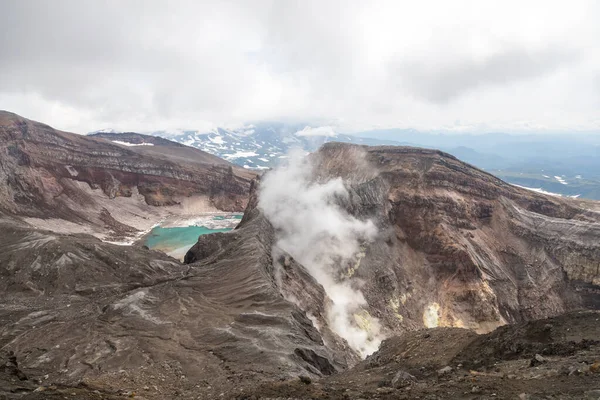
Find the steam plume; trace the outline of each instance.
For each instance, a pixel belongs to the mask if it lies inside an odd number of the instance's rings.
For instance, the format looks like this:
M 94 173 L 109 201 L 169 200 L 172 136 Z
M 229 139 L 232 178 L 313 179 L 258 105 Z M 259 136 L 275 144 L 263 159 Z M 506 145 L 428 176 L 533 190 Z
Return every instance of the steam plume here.
M 337 205 L 336 200 L 348 196 L 348 192 L 341 178 L 334 179 L 323 183 L 313 181 L 311 164 L 298 152 L 292 152 L 287 165 L 277 168 L 266 175 L 261 184 L 259 206 L 277 231 L 277 245 L 306 267 L 310 274 L 322 285 L 333 304 L 327 311 L 326 317 L 331 329 L 347 341 L 350 346 L 364 357 L 377 349 L 380 343 L 378 321 L 362 308 L 368 304 L 356 284 L 351 282 L 352 268 L 357 267 L 363 254 L 361 244 L 373 239 L 377 232 L 375 225 L 370 221 L 361 221 L 350 215 Z

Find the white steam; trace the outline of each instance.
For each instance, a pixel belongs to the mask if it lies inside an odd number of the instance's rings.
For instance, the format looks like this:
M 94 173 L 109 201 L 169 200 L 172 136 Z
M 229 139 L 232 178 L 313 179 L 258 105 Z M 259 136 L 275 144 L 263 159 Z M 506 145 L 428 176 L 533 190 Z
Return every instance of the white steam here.
M 349 196 L 341 177 L 321 184 L 312 180 L 312 167 L 300 153 L 292 153 L 288 164 L 272 171 L 266 175 L 261 184 L 259 206 L 277 231 L 277 246 L 286 251 L 299 262 L 306 267 L 310 274 L 322 285 L 333 304 L 327 311 L 326 317 L 331 329 L 347 341 L 350 346 L 364 357 L 377 349 L 381 341 L 378 320 L 370 316 L 365 309 L 367 303 L 356 282 L 351 283 L 351 277 L 364 255 L 360 245 L 373 239 L 377 232 L 375 225 L 370 221 L 361 221 L 350 215 L 337 205 L 336 199 Z

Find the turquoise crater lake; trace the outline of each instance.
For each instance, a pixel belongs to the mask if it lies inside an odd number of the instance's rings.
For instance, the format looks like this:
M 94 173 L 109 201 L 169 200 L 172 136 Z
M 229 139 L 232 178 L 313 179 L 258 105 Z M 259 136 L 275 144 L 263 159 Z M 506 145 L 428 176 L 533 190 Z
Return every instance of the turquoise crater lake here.
M 197 242 L 199 236 L 213 233 L 230 231 L 238 224 L 242 217 L 242 215 L 233 214 L 224 216 L 222 215 L 202 217 L 187 221 L 191 224 L 187 226 L 172 226 L 173 223 L 165 223 L 166 226 L 155 226 L 146 237 L 144 244 L 151 249 L 162 251 L 178 259 L 182 259 L 187 251 Z M 179 221 L 177 224 L 185 225 L 186 221 Z

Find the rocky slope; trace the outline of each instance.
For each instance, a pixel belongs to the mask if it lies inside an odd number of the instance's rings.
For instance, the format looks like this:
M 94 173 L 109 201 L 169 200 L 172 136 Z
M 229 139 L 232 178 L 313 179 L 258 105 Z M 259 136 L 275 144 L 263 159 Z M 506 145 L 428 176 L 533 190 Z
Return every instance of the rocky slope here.
M 316 180 L 325 181 L 342 177 L 351 194 L 338 202 L 350 215 L 375 221 L 379 232 L 376 239 L 364 245 L 364 254 L 356 265 L 342 266 L 343 279 L 359 288 L 369 304 L 360 311 L 367 318 L 377 318 L 389 334 L 426 327 L 464 327 L 483 333 L 505 324 L 547 317 L 582 307 L 597 307 L 600 278 L 598 267 L 600 256 L 600 215 L 584 202 L 542 195 L 515 187 L 439 151 L 399 147 L 366 147 L 331 143 L 312 156 Z M 186 262 L 192 262 L 220 252 L 222 247 L 217 236 L 204 237 L 187 255 Z M 286 287 L 285 268 L 281 291 L 286 295 L 301 296 L 302 288 Z M 323 316 L 326 312 L 313 312 L 321 301 L 307 302 L 304 298 L 305 312 Z M 260 208 L 254 208 L 244 218 L 263 218 Z M 259 232 L 273 240 L 273 231 Z
M 34 225 L 47 228 L 59 226 L 57 222 L 45 223 L 41 220 L 58 219 L 76 224 L 93 234 L 93 228 L 108 229 L 115 236 L 121 236 L 159 219 L 165 210 L 157 210 L 156 206 L 170 206 L 174 213 L 197 209 L 241 211 L 245 208 L 250 181 L 255 175 L 207 153 L 159 138 L 137 138 L 138 142 L 131 142 L 131 137 L 110 140 L 83 136 L 55 130 L 48 126 L 7 112 L 0 112 L 0 176 L 5 183 L 0 190 L 0 210 L 6 213 L 31 218 Z
M 16 363 L 28 380 L 21 382 L 17 375 L 9 376 L 7 386 L 0 387 L 8 395 L 12 390 L 27 393 L 39 387 L 52 388 L 77 387 L 112 394 L 137 392 L 141 398 L 218 398 L 222 392 L 229 398 L 260 382 L 293 379 L 300 375 L 322 376 L 343 370 L 358 359 L 338 337 L 325 330 L 319 332 L 299 308 L 281 296 L 271 272 L 272 261 L 265 237 L 254 234 L 270 229 L 263 218 L 255 218 L 231 233 L 218 257 L 209 257 L 192 265 L 181 264 L 161 253 L 135 247 L 110 245 L 90 236 L 65 235 L 19 227 L 11 220 L 0 221 L 0 291 L 0 350 L 14 353 Z M 299 276 L 296 285 L 303 285 L 315 298 L 323 299 L 323 292 L 298 264 L 290 267 Z
M 511 398 L 530 391 L 565 392 L 564 398 L 579 398 L 594 388 L 600 322 L 597 313 L 573 314 L 551 322 L 526 322 L 597 304 L 598 276 L 597 272 L 599 215 L 591 203 L 545 196 L 514 187 L 438 151 L 398 147 L 366 147 L 331 143 L 310 157 L 315 183 L 341 178 L 349 194 L 334 198 L 336 206 L 352 217 L 373 220 L 378 234 L 362 243 L 356 262 L 341 265 L 336 280 L 363 294 L 366 301 L 354 318 L 356 328 L 367 332 L 378 324 L 385 340 L 380 351 L 361 362 L 358 352 L 331 321 L 336 299 L 311 271 L 280 245 L 281 231 L 267 217 L 260 198 L 266 179 L 254 186 L 242 223 L 232 232 L 201 236 L 182 265 L 159 253 L 136 247 L 115 246 L 84 235 L 64 235 L 22 226 L 12 217 L 0 218 L 0 347 L 4 366 L 0 373 L 0 393 L 10 399 L 76 396 L 87 399 L 126 396 L 152 399 L 179 398 L 392 398 L 417 396 L 427 398 Z M 484 336 L 476 335 L 508 323 L 515 323 Z M 547 361 L 528 367 L 538 353 Z

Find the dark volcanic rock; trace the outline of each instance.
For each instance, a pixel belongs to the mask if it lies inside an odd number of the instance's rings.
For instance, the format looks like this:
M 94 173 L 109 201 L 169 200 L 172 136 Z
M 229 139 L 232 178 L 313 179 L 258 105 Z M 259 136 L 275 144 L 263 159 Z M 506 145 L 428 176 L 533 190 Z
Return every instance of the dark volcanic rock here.
M 19 368 L 18 363 L 16 357 L 12 351 L 6 352 L 3 351 L 0 355 L 0 372 L 5 374 L 9 376 L 13 376 L 17 378 L 22 381 L 27 380 L 27 376 Z
M 270 233 L 270 225 L 263 219 L 255 219 L 231 234 L 230 244 L 202 262 L 184 266 L 158 252 L 132 247 L 109 245 L 89 236 L 69 236 L 17 228 L 10 225 L 1 226 L 4 234 L 0 251 L 0 292 L 0 348 L 14 350 L 21 371 L 38 379 L 48 374 L 48 381 L 70 386 L 83 382 L 109 391 L 119 389 L 135 391 L 140 387 L 158 385 L 161 391 L 144 397 L 163 398 L 170 388 L 176 389 L 184 396 L 211 398 L 216 395 L 211 390 L 229 390 L 254 384 L 265 379 L 291 379 L 298 376 L 330 374 L 347 367 L 346 357 L 353 361 L 354 354 L 346 355 L 343 346 L 325 345 L 322 337 L 309 320 L 296 306 L 283 298 L 270 271 L 272 264 L 268 235 L 250 235 L 249 231 Z M 206 379 L 211 383 L 198 388 L 186 382 L 199 382 Z
M 353 398 L 408 399 L 460 399 L 493 398 L 506 399 L 539 398 L 581 399 L 598 388 L 598 373 L 591 361 L 600 358 L 600 346 L 596 343 L 600 333 L 600 313 L 596 311 L 570 313 L 554 318 L 510 325 L 488 334 L 478 335 L 469 330 L 457 328 L 438 328 L 426 330 L 427 336 L 421 331 L 410 332 L 384 341 L 379 351 L 349 370 L 321 379 L 318 385 L 307 385 L 291 380 L 284 383 L 265 383 L 237 398 L 289 398 L 343 400 Z M 500 351 L 499 344 L 511 342 L 531 344 L 530 350 L 547 346 L 559 349 L 572 348 L 569 353 L 555 352 L 542 363 L 533 368 L 528 368 L 531 352 L 515 353 Z M 547 322 L 552 322 L 559 334 L 550 340 L 537 334 L 543 331 Z M 442 379 L 436 371 L 444 366 L 448 366 Z M 560 375 L 563 369 L 577 372 Z M 534 393 L 524 397 L 522 393 Z M 580 361 L 589 360 L 590 365 Z
M 388 338 L 379 351 L 360 363 L 357 354 L 328 326 L 327 311 L 332 300 L 305 267 L 277 246 L 275 230 L 258 207 L 256 184 L 241 225 L 229 233 L 202 236 L 181 264 L 160 253 L 139 247 L 115 246 L 85 235 L 63 235 L 24 227 L 8 215 L 0 218 L 0 348 L 14 352 L 19 368 L 29 379 L 22 389 L 30 391 L 33 380 L 60 388 L 79 388 L 89 394 L 98 389 L 103 397 L 142 391 L 143 398 L 248 398 L 252 396 L 318 398 L 404 398 L 433 396 L 457 399 L 476 385 L 483 393 L 565 391 L 576 396 L 593 387 L 592 367 L 588 366 L 570 387 L 552 378 L 555 358 L 584 357 L 591 366 L 597 357 L 598 315 L 592 312 L 527 323 L 519 322 L 561 313 L 584 305 L 576 289 L 578 281 L 596 287 L 599 217 L 588 203 L 540 195 L 516 188 L 438 151 L 407 148 L 370 148 L 332 143 L 311 156 L 317 181 L 342 176 L 351 194 L 339 204 L 355 217 L 373 219 L 380 233 L 374 241 L 364 245 L 364 257 L 340 278 L 360 281 L 370 315 L 378 318 Z M 508 383 L 494 369 L 497 362 L 511 374 L 537 373 L 546 367 L 544 380 L 524 375 Z M 397 382 L 399 389 L 378 386 L 382 381 L 390 385 L 400 369 L 415 378 Z M 14 163 L 35 163 L 32 153 L 12 150 Z M 550 360 L 535 368 L 521 368 L 537 353 Z M 17 129 L 4 134 L 32 136 L 31 128 L 17 124 Z M 240 178 L 232 168 L 221 179 L 236 183 Z M 453 370 L 438 383 L 437 370 L 450 365 Z M 475 334 L 512 322 L 518 323 L 482 336 Z M 115 194 L 127 191 L 118 183 L 106 184 Z M 458 365 L 473 366 L 473 382 Z M 17 179 L 25 198 L 30 181 Z M 116 152 L 130 150 L 104 142 L 98 142 Z M 298 380 L 299 375 L 320 381 L 308 385 Z M 426 326 L 446 326 L 417 333 L 416 329 Z M 105 224 L 115 224 L 107 215 Z
M 336 372 L 336 368 L 332 365 L 328 359 L 324 357 L 319 355 L 314 351 L 310 349 L 300 348 L 294 349 L 294 353 L 311 366 L 315 368 L 320 374 L 326 375 L 330 375 Z
M 411 384 L 412 383 L 416 381 L 416 378 L 412 375 L 406 372 L 407 371 L 399 370 L 394 376 L 394 377 L 391 382 L 392 386 L 396 388 L 401 388 Z

